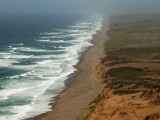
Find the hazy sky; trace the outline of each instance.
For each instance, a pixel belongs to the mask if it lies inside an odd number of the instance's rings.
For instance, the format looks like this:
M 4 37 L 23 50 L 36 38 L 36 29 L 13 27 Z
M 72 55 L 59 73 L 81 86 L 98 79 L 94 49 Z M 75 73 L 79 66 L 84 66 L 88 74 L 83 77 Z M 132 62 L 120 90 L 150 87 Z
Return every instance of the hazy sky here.
M 0 0 L 0 13 L 13 13 L 11 14 L 27 13 L 29 14 L 34 13 L 38 14 L 45 13 L 64 12 L 86 12 L 84 11 L 100 12 L 105 11 L 105 13 L 110 15 L 115 14 L 137 13 L 152 12 L 160 12 L 160 0 Z

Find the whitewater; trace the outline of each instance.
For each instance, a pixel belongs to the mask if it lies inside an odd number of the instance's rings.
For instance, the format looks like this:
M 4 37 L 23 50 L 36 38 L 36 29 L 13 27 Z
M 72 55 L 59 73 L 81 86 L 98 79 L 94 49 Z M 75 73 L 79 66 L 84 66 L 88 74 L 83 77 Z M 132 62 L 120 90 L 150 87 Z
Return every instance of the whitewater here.
M 52 106 L 50 103 L 54 103 L 57 95 L 67 87 L 67 82 L 70 76 L 77 72 L 76 66 L 79 61 L 79 59 L 83 52 L 93 45 L 92 40 L 93 36 L 97 31 L 101 29 L 103 20 L 102 16 L 98 15 L 89 15 L 80 19 L 76 19 L 73 23 L 68 23 L 63 25 L 59 24 L 62 27 L 57 27 L 47 26 L 50 28 L 41 31 L 39 30 L 37 35 L 34 34 L 34 32 L 31 34 L 26 34 L 23 38 L 30 36 L 26 41 L 21 40 L 14 43 L 8 41 L 0 50 L 0 120 L 21 120 L 33 117 L 51 110 Z

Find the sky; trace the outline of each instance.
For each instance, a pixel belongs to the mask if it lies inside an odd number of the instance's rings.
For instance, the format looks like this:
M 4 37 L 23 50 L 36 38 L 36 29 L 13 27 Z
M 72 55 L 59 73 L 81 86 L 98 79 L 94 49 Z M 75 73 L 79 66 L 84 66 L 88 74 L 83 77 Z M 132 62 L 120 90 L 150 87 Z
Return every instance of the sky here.
M 99 12 L 110 15 L 125 14 L 144 13 L 160 12 L 160 0 L 0 0 L 0 13 L 7 14 L 32 14 L 46 14 L 60 12 Z

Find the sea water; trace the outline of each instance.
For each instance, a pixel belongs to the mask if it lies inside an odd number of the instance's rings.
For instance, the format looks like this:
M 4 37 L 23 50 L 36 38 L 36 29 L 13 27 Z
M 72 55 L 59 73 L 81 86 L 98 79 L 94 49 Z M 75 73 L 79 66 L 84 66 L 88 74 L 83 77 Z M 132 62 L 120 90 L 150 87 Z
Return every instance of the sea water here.
M 102 17 L 99 15 L 73 15 L 60 15 L 54 14 L 52 15 L 45 15 L 41 16 L 37 15 L 33 16 L 21 15 L 2 15 L 0 18 L 0 120 L 20 120 L 32 117 L 51 110 L 51 104 L 49 103 L 54 103 L 54 98 L 63 90 L 67 87 L 65 83 L 69 76 L 77 71 L 75 66 L 79 61 L 81 54 L 90 46 L 92 46 L 91 40 L 93 36 L 102 26 Z

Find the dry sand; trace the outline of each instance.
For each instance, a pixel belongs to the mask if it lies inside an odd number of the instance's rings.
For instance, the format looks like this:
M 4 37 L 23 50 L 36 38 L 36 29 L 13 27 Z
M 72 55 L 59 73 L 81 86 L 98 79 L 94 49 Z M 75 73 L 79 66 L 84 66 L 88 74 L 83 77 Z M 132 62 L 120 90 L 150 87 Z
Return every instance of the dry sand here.
M 51 112 L 48 112 L 39 116 L 34 119 L 37 120 L 74 120 L 79 119 L 79 118 L 84 111 L 87 110 L 88 106 L 88 104 L 99 94 L 102 89 L 103 88 L 100 82 L 96 80 L 95 73 L 95 68 L 98 64 L 103 53 L 104 49 L 104 43 L 107 38 L 106 33 L 108 29 L 107 24 L 105 21 L 102 30 L 98 31 L 96 35 L 94 37 L 92 41 L 95 44 L 91 47 L 90 47 L 82 57 L 77 67 L 81 71 L 76 75 L 75 80 L 72 84 L 68 86 L 68 88 L 64 91 L 57 97 L 56 102 L 53 106 L 53 108 Z
M 91 115 L 91 117 L 87 120 L 160 120 L 160 118 L 157 116 L 160 116 L 160 105 L 158 105 L 150 104 L 150 100 L 148 99 L 144 99 L 139 97 L 141 93 L 132 94 L 120 95 L 114 95 L 112 90 L 104 89 L 101 93 L 101 95 L 103 95 L 106 97 L 100 101 L 96 107 L 94 111 Z

